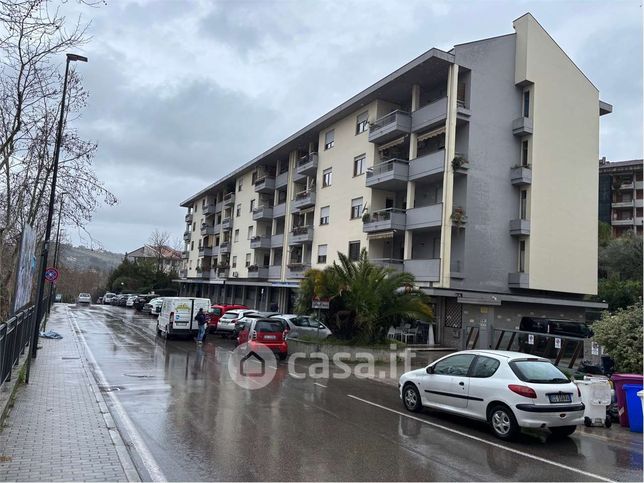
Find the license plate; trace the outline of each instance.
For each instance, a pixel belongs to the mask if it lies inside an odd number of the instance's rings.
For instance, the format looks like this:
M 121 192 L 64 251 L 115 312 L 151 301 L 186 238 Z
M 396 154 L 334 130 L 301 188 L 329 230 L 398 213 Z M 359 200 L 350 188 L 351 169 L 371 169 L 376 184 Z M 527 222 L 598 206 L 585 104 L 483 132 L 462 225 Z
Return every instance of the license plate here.
M 557 393 L 553 394 L 548 394 L 549 399 L 551 404 L 552 403 L 570 403 L 572 400 L 572 394 L 568 393 Z
M 272 335 L 268 335 L 264 336 L 264 339 L 267 340 L 275 340 L 276 338 L 276 336 Z

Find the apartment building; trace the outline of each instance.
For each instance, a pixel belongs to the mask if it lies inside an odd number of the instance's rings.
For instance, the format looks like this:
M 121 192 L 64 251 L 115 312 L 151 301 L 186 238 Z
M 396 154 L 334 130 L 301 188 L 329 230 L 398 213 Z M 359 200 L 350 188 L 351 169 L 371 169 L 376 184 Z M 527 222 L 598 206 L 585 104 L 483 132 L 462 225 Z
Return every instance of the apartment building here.
M 642 235 L 644 215 L 643 160 L 632 160 L 616 162 L 608 162 L 604 159 L 600 160 L 599 173 L 599 220 L 611 225 L 614 236 L 620 236 L 630 231 Z
M 309 267 L 322 269 L 336 260 L 339 251 L 355 259 L 364 247 L 374 263 L 415 274 L 417 284 L 433 298 L 436 319 L 433 327 L 439 344 L 463 348 L 475 329 L 475 346 L 491 347 L 500 328 L 517 329 L 523 315 L 585 321 L 586 311 L 604 307 L 584 300 L 584 295 L 597 293 L 597 206 L 599 118 L 613 108 L 600 100 L 598 90 L 529 13 L 514 21 L 514 33 L 453 46 L 450 52 L 432 48 L 244 165 L 180 203 L 187 208 L 185 267 L 181 284 L 183 292 L 265 309 L 274 302 L 285 312 L 292 310 L 299 281 Z

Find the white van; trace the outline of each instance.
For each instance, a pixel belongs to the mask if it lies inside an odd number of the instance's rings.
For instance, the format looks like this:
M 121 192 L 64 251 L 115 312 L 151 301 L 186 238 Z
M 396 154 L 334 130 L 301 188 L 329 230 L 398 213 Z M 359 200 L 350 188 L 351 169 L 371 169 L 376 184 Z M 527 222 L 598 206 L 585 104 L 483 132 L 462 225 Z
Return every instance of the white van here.
M 201 307 L 206 314 L 212 302 L 206 298 L 180 297 L 164 297 L 160 313 L 158 317 L 156 329 L 158 335 L 165 335 L 166 337 L 174 335 L 182 335 L 187 336 L 198 333 L 198 322 L 194 319 Z

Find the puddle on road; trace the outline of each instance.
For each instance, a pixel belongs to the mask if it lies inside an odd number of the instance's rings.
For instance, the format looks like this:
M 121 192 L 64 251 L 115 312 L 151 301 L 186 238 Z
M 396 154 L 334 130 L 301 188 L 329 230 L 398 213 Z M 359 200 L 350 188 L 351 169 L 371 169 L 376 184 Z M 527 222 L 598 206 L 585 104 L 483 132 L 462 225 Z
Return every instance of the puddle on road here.
M 63 360 L 76 360 L 80 359 L 80 357 L 74 356 L 64 356 L 60 358 Z
M 156 377 L 154 375 L 146 374 L 132 374 L 124 373 L 126 374 L 122 374 L 127 377 L 140 378 L 152 378 Z
M 102 392 L 112 392 L 124 390 L 125 388 L 121 386 L 111 386 L 99 385 L 99 390 Z

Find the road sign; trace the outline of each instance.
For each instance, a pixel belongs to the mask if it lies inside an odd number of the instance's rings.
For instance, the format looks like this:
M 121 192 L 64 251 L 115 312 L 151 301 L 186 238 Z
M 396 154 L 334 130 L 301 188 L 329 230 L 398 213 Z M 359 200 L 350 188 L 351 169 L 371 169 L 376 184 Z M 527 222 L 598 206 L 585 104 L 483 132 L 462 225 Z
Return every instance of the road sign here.
M 329 309 L 330 305 L 330 301 L 329 300 L 321 299 L 316 297 L 312 299 L 312 308 L 315 309 Z
M 50 267 L 46 269 L 45 274 L 45 279 L 50 282 L 55 282 L 59 277 L 59 272 L 56 268 L 52 267 Z

